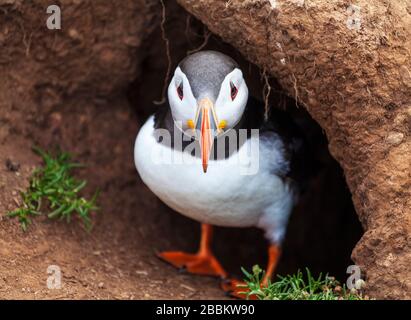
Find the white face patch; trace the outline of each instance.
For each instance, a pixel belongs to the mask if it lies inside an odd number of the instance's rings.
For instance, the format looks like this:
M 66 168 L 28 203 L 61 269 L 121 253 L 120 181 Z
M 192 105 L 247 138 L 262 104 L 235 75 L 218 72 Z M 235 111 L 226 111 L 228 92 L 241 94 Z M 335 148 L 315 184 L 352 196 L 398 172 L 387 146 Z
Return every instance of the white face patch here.
M 187 122 L 188 120 L 194 121 L 196 116 L 197 106 L 197 102 L 192 92 L 190 84 L 185 74 L 181 70 L 178 66 L 168 87 L 168 97 L 171 110 L 173 118 L 177 126 L 184 131 L 189 129 Z M 179 86 L 182 91 L 182 98 L 180 98 L 178 90 Z
M 248 100 L 248 88 L 243 77 L 243 75 L 240 69 L 237 68 L 227 75 L 221 85 L 221 88 L 217 99 L 215 105 L 215 111 L 219 122 L 225 121 L 226 125 L 225 129 L 229 129 L 234 127 L 240 120 L 242 116 Z M 233 99 L 232 94 L 233 86 L 234 86 L 236 93 L 235 97 Z

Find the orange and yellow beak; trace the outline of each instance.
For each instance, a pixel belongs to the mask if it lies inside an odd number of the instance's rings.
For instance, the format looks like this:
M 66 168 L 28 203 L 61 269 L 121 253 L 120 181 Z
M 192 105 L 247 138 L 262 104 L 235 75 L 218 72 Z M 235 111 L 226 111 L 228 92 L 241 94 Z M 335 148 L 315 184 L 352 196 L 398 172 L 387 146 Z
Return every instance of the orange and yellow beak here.
M 199 135 L 201 155 L 203 169 L 204 173 L 206 173 L 215 135 L 217 135 L 218 131 L 217 121 L 216 116 L 214 110 L 214 106 L 211 100 L 207 98 L 204 98 L 199 101 L 197 114 L 196 121 L 196 131 Z

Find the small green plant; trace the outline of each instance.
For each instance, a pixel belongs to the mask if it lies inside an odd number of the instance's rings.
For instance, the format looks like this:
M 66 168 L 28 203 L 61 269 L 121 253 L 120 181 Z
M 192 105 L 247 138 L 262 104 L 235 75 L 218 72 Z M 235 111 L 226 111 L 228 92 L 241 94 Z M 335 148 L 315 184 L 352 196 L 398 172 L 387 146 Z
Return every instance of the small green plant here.
M 247 272 L 243 267 L 242 270 L 246 277 L 244 286 L 245 290 L 244 293 L 249 297 L 253 295 L 261 300 L 361 300 L 362 296 L 357 293 L 353 293 L 344 286 L 341 286 L 335 278 L 327 276 L 323 277 L 321 273 L 317 279 L 312 276 L 308 268 L 306 268 L 306 276 L 300 270 L 294 275 L 278 276 L 278 281 L 274 282 L 269 281 L 265 287 L 260 284 L 265 272 L 257 265 L 252 268 L 252 273 Z
M 11 217 L 17 217 L 24 232 L 31 222 L 31 218 L 43 214 L 45 210 L 49 219 L 64 219 L 69 223 L 75 213 L 82 221 L 87 230 L 91 230 L 91 222 L 90 213 L 98 209 L 96 203 L 98 192 L 89 200 L 79 196 L 79 192 L 86 186 L 86 180 L 78 180 L 72 176 L 72 169 L 83 166 L 80 164 L 71 162 L 71 157 L 69 153 L 59 152 L 54 156 L 40 149 L 35 147 L 33 151 L 42 157 L 44 165 L 34 170 L 30 179 L 30 184 L 28 188 L 25 192 L 21 192 L 22 206 L 6 214 Z

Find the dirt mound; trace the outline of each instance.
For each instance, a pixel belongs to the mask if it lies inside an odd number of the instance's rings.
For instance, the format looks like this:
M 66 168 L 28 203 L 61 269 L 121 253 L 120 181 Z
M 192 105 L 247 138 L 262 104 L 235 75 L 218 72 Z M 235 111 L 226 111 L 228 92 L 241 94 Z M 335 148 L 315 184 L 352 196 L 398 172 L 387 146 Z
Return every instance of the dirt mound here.
M 353 252 L 354 261 L 367 276 L 367 291 L 377 298 L 409 298 L 411 294 L 411 276 L 409 267 L 411 259 L 410 184 L 411 161 L 409 156 L 411 147 L 410 130 L 411 73 L 410 42 L 411 23 L 410 6 L 406 1 L 388 2 L 384 0 L 334 1 L 321 0 L 313 1 L 259 1 L 179 0 L 177 1 L 209 27 L 212 32 L 220 36 L 277 79 L 289 95 L 298 100 L 321 126 L 329 139 L 329 149 L 343 168 L 356 210 L 366 232 Z

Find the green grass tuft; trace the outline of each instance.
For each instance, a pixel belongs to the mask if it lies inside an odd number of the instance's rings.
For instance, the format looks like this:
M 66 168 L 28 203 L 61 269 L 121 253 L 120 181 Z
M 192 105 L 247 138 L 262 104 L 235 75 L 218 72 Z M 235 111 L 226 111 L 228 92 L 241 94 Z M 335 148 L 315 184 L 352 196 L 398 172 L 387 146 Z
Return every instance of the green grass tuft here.
M 69 153 L 60 152 L 54 157 L 50 154 L 38 148 L 33 148 L 34 152 L 41 156 L 43 160 L 43 166 L 35 169 L 30 178 L 30 184 L 28 188 L 25 192 L 21 192 L 21 197 L 23 202 L 23 206 L 6 214 L 11 217 L 17 217 L 24 232 L 31 222 L 31 218 L 46 213 L 49 219 L 64 219 L 69 223 L 73 215 L 77 215 L 83 222 L 84 226 L 87 230 L 91 229 L 91 220 L 90 213 L 97 210 L 96 201 L 98 194 L 97 191 L 89 201 L 78 194 L 86 185 L 86 180 L 78 180 L 72 176 L 72 170 L 83 165 L 71 162 L 71 157 Z
M 247 272 L 243 267 L 242 270 L 245 275 L 245 279 L 246 285 L 241 287 L 250 291 L 244 292 L 247 296 L 254 295 L 261 300 L 363 300 L 362 296 L 357 292 L 352 292 L 344 286 L 341 286 L 339 282 L 332 277 L 326 275 L 323 277 L 321 273 L 318 278 L 314 278 L 307 267 L 305 276 L 300 270 L 294 275 L 278 276 L 278 281 L 274 282 L 269 282 L 267 286 L 261 286 L 260 284 L 265 272 L 257 265 L 253 267 L 252 273 Z

